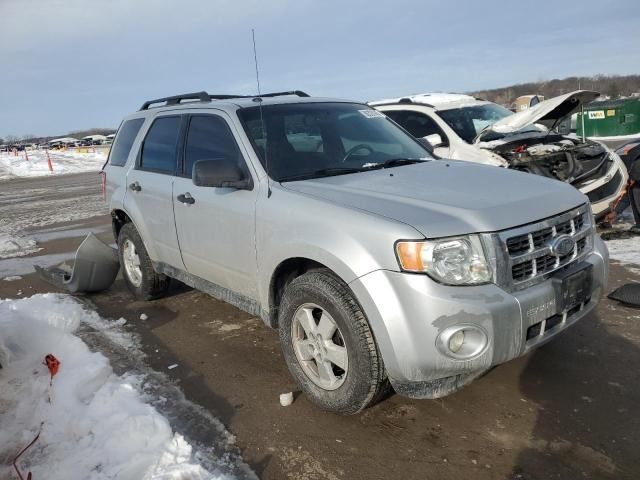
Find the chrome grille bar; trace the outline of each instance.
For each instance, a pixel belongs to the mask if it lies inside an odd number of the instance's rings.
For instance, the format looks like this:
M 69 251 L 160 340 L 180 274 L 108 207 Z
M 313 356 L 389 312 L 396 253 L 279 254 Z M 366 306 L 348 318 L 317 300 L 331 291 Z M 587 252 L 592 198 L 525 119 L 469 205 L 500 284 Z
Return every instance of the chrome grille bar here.
M 495 270 L 496 282 L 504 288 L 510 291 L 519 290 L 541 282 L 552 275 L 556 271 L 584 258 L 593 249 L 593 235 L 594 231 L 589 206 L 585 204 L 577 208 L 554 217 L 513 229 L 507 230 L 490 235 L 497 265 Z M 573 250 L 569 254 L 562 256 L 553 252 L 551 245 L 554 239 L 561 235 L 567 235 L 573 239 L 575 243 Z

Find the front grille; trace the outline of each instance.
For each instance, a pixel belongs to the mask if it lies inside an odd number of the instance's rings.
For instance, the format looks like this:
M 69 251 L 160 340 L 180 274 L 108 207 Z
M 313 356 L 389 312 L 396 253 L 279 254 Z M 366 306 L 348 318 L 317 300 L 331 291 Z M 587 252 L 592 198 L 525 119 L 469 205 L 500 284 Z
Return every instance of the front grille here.
M 591 248 L 592 229 L 590 212 L 587 204 L 577 209 L 540 222 L 500 233 L 499 237 L 507 256 L 505 264 L 508 273 L 506 280 L 507 285 L 515 289 L 524 288 L 545 279 L 558 269 L 566 267 L 586 254 Z M 574 248 L 567 252 L 556 252 L 552 246 L 555 239 L 560 236 L 569 236 L 574 242 Z

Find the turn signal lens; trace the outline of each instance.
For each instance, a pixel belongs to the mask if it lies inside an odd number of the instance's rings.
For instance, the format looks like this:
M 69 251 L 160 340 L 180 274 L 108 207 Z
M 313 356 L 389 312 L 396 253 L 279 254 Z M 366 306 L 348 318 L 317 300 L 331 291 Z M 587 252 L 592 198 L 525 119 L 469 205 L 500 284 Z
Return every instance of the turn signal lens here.
M 397 242 L 396 248 L 401 268 L 406 271 L 415 272 L 421 272 L 424 270 L 421 252 L 423 247 L 423 242 Z

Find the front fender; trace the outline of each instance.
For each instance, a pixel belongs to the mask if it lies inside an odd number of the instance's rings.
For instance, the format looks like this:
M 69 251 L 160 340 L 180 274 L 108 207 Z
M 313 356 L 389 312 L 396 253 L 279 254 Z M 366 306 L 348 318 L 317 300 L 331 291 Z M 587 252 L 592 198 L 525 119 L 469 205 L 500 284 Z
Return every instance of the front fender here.
M 266 311 L 269 306 L 269 290 L 273 274 L 281 263 L 291 258 L 300 258 L 312 260 L 329 268 L 346 283 L 377 269 L 399 270 L 394 251 L 394 244 L 398 239 L 423 238 L 422 234 L 409 225 L 362 211 L 335 204 L 304 194 L 287 190 L 273 185 L 273 195 L 268 199 L 258 201 L 256 215 L 256 240 L 258 271 L 258 294 L 261 305 Z

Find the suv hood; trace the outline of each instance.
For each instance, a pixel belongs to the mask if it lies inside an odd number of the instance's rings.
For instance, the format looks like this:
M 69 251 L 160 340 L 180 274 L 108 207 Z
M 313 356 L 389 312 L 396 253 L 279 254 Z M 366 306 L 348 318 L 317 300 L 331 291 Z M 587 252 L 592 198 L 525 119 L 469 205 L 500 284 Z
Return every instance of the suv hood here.
M 531 174 L 461 161 L 436 160 L 425 163 L 317 179 L 282 183 L 283 188 L 323 199 L 335 203 L 386 217 L 412 226 L 428 238 L 434 238 L 474 233 L 498 231 L 529 223 L 564 212 L 587 202 L 586 197 L 573 187 L 558 181 Z M 338 222 L 335 228 L 341 228 Z
M 538 123 L 550 128 L 561 119 L 576 112 L 583 104 L 589 103 L 599 96 L 599 92 L 584 90 L 578 90 L 549 99 L 541 102 L 532 107 L 506 117 L 494 123 L 478 135 L 476 142 L 481 141 L 483 136 L 488 132 L 505 133 L 510 133 L 518 131 L 530 125 Z

